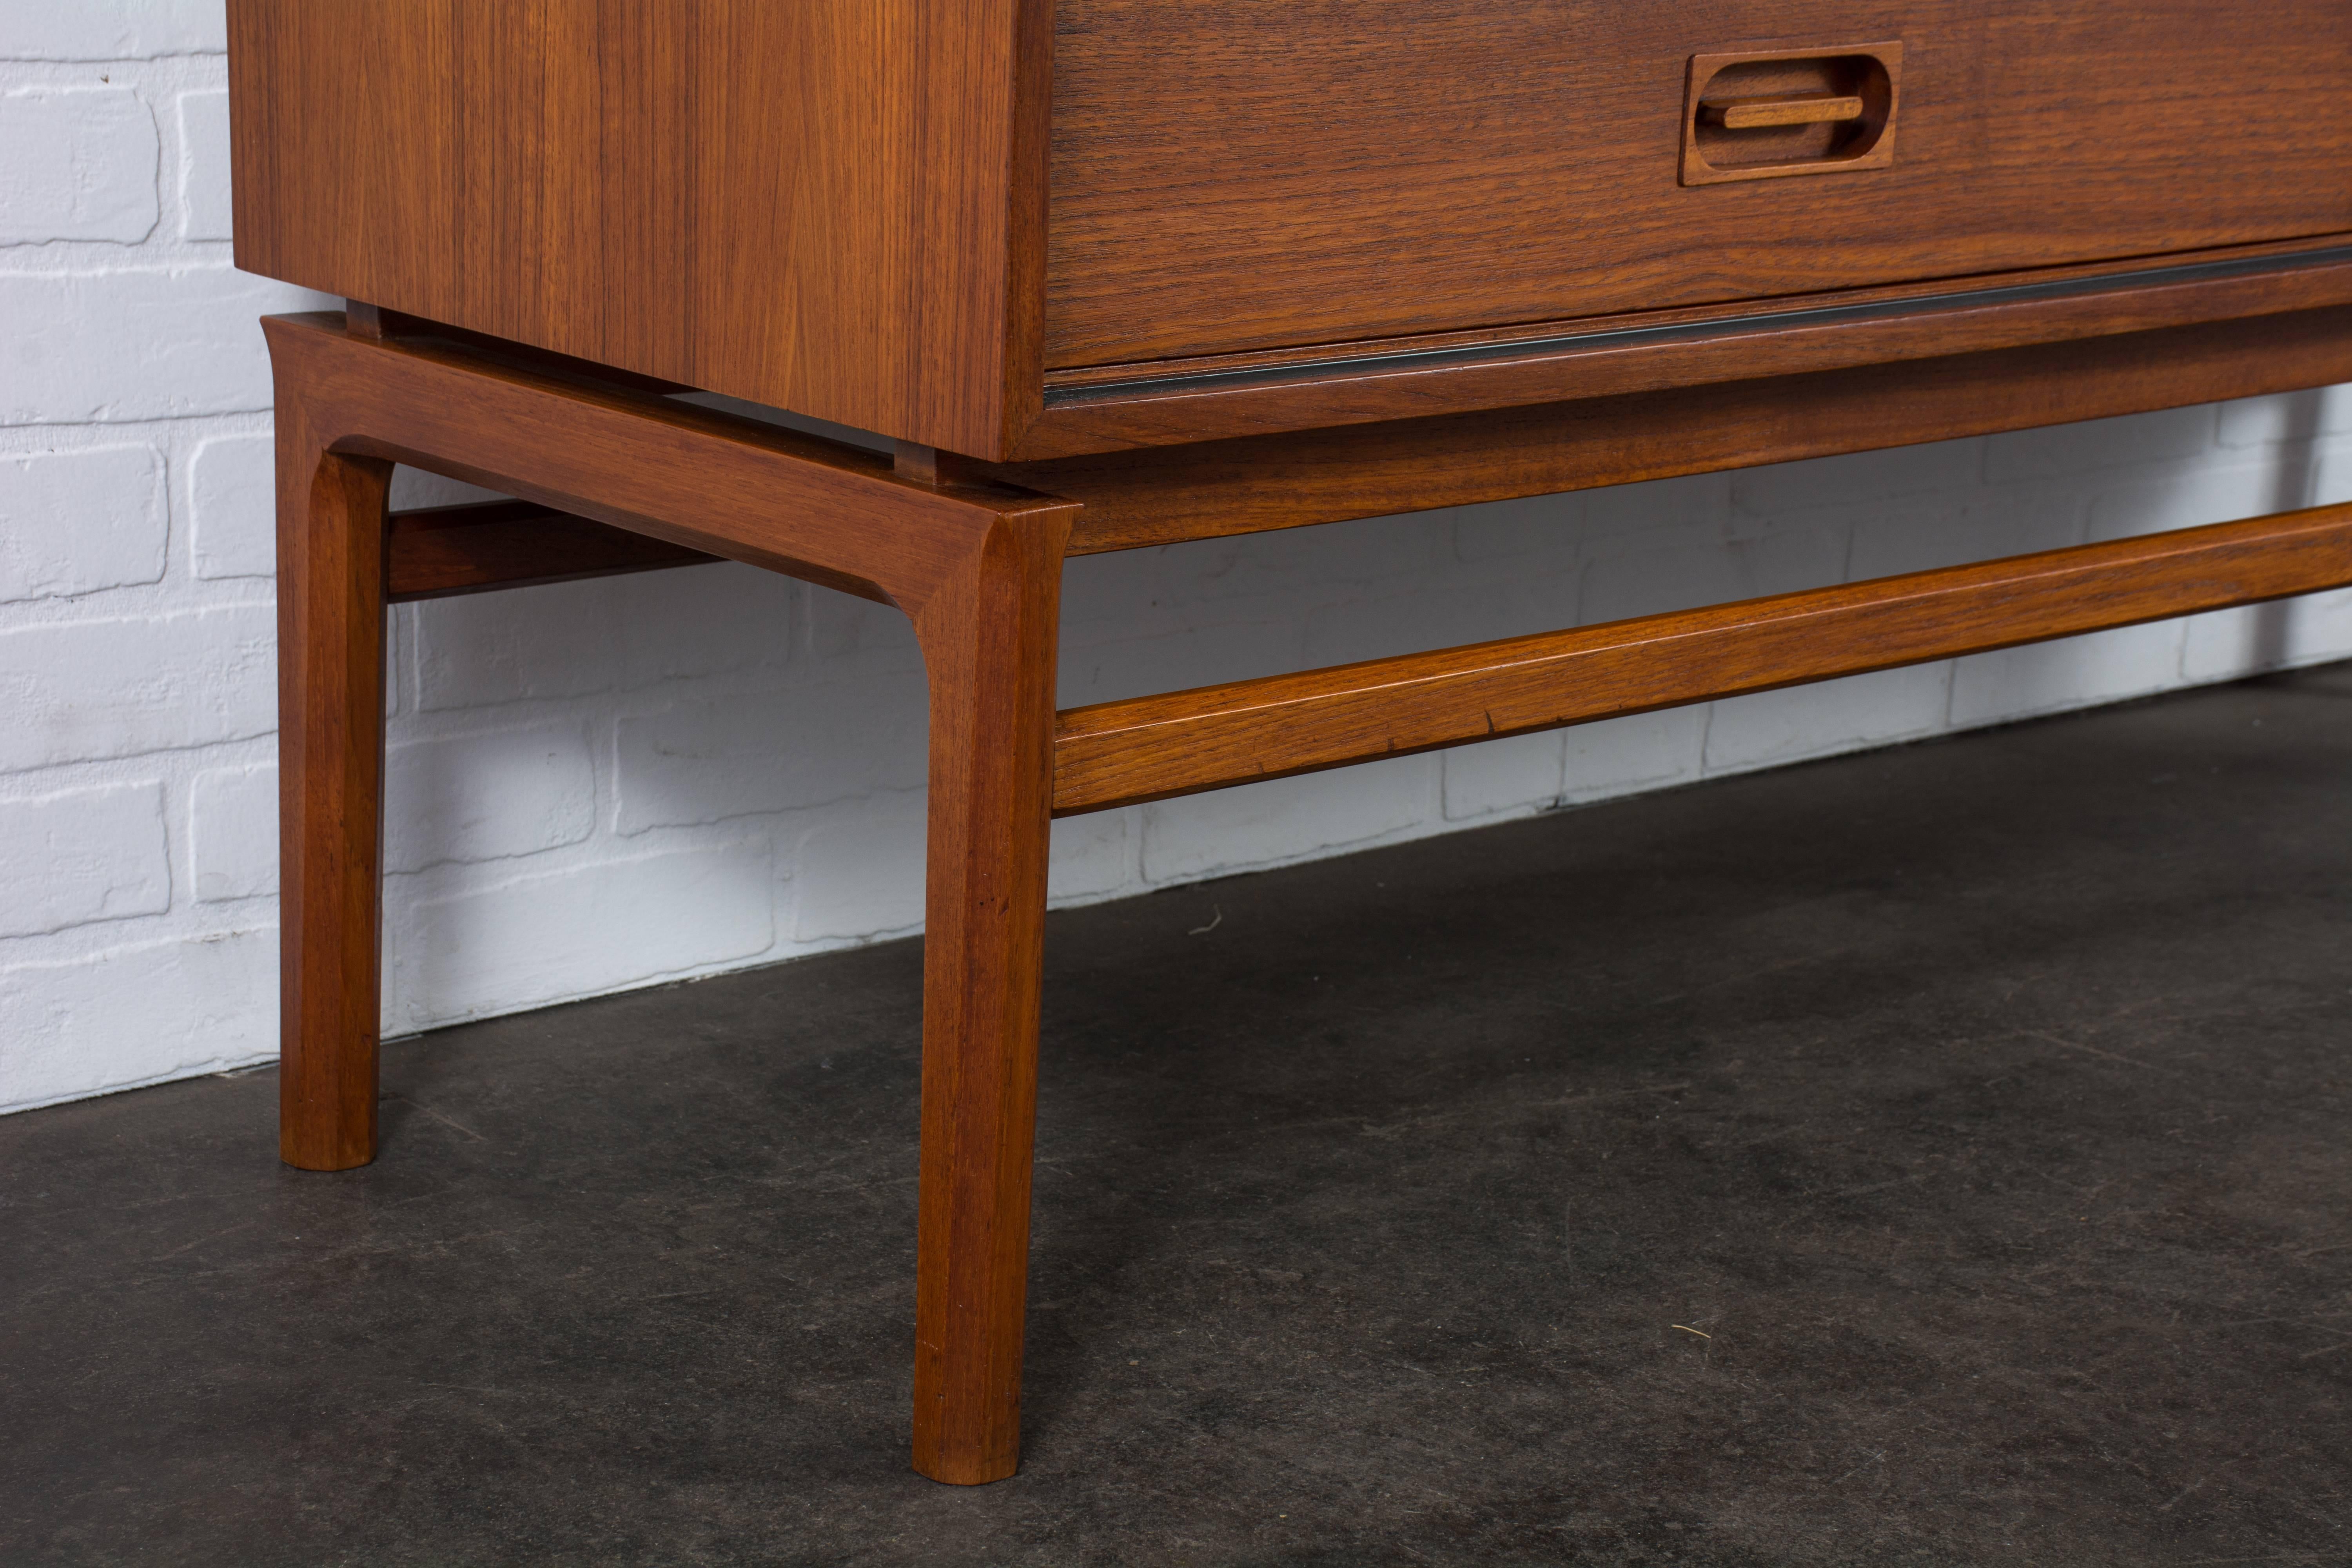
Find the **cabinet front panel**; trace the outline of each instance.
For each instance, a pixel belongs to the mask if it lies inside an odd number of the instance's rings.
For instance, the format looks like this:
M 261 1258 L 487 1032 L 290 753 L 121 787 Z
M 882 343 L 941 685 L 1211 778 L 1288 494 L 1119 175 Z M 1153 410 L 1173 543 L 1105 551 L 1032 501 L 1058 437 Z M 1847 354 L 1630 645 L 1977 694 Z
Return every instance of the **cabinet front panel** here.
M 1057 369 L 1462 331 L 2110 259 L 2352 230 L 2352 0 L 1919 0 L 1907 5 L 1820 0 L 1060 0 L 1056 20 L 1045 363 Z M 1791 54 L 1731 68 L 1715 102 L 1695 100 L 1694 58 Z M 1852 166 L 1790 169 L 1817 178 L 1745 177 L 1752 170 L 1847 156 Z M 1854 115 L 1886 114 L 1882 146 Z M 1706 155 L 1743 177 L 1708 179 Z

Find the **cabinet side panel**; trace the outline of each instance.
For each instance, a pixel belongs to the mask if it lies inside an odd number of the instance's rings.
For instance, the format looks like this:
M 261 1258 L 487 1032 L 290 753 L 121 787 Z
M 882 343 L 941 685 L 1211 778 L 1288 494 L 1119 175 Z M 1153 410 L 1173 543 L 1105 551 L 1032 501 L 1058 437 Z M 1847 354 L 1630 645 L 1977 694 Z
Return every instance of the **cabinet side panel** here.
M 238 263 L 246 268 L 461 327 L 940 447 L 990 456 L 1004 445 L 1009 388 L 1037 384 L 1036 304 L 1009 299 L 1015 286 L 1042 293 L 1042 268 L 1015 266 L 1015 250 L 1042 247 L 1042 154 L 1023 164 L 1015 101 L 1025 74 L 1043 79 L 1021 46 L 1050 45 L 1047 0 L 229 0 Z
M 436 279 L 428 262 L 455 259 L 460 107 L 457 93 L 456 0 L 417 0 L 397 6 L 373 7 L 337 0 L 236 0 L 229 6 L 234 206 L 236 263 L 247 270 L 386 304 L 392 292 L 414 299 L 454 282 L 459 268 L 449 264 Z

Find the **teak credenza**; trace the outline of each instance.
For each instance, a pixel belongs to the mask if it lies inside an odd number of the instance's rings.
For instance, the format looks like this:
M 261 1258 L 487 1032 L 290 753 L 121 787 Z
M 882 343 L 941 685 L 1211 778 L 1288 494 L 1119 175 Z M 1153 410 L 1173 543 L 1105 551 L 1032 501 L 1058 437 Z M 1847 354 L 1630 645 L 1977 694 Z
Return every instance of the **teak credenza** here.
M 271 319 L 278 430 L 284 875 L 283 1158 L 310 1170 L 362 1166 L 375 1155 L 384 605 L 401 600 L 727 557 L 899 606 L 919 634 L 931 696 L 914 1447 L 923 1474 L 982 1483 L 1016 1468 L 1045 857 L 1049 817 L 2352 584 L 2352 506 L 2319 509 L 1693 611 L 1055 711 L 1057 591 L 1065 556 L 1759 464 L 2352 382 L 2352 0 L 229 0 L 238 265 L 348 299 L 346 313 Z M 680 403 L 686 389 L 722 393 L 887 437 L 896 458 Z M 498 489 L 514 501 L 389 515 L 386 487 L 399 462 Z

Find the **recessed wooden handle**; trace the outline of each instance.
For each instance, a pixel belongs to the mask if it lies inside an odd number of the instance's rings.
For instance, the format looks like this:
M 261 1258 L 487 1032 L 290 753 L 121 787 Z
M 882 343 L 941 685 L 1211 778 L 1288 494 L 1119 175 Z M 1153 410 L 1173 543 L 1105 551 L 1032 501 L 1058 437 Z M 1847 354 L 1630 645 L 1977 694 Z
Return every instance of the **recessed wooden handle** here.
M 1822 94 L 1801 94 L 1702 101 L 1699 110 L 1704 121 L 1735 130 L 1853 121 L 1861 118 L 1865 109 L 1862 97 Z

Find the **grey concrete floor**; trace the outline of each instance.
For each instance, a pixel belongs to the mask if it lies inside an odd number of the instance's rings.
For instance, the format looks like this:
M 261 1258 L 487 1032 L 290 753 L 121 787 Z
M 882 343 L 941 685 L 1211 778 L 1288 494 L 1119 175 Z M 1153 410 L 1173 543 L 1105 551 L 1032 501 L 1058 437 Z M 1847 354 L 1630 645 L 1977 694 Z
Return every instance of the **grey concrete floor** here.
M 277 1165 L 269 1073 L 189 1082 L 0 1121 L 0 1563 L 26 1564 L 975 1563 L 2219 1564 L 2352 1563 L 2352 665 L 1780 772 L 1054 917 L 1050 933 L 1024 1469 L 986 1489 L 936 1487 L 907 1470 L 919 950 L 907 942 L 452 1030 L 387 1048 L 384 1155 L 370 1170 L 323 1177 Z

